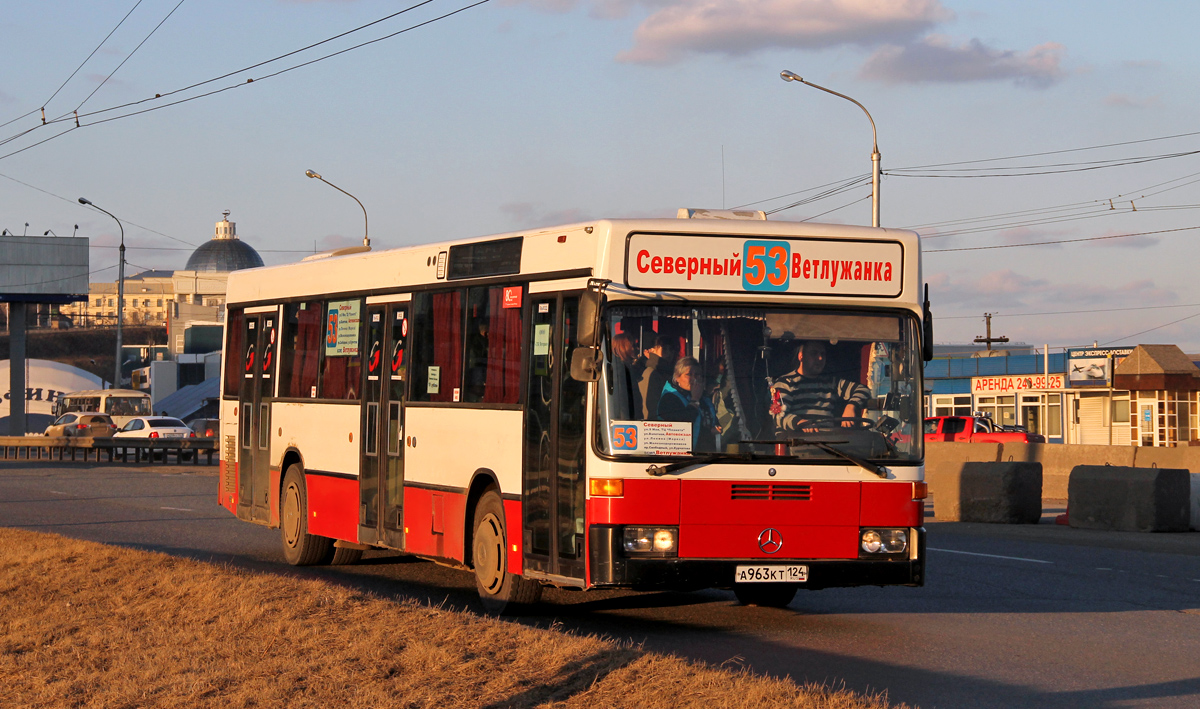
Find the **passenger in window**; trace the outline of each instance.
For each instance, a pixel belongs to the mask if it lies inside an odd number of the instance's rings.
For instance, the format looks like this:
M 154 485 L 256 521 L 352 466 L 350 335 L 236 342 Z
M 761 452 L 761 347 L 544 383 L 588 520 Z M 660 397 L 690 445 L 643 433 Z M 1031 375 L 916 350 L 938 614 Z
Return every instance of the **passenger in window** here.
M 706 386 L 701 366 L 695 358 L 686 357 L 679 360 L 674 366 L 672 380 L 664 385 L 657 407 L 658 420 L 690 422 L 692 426 L 692 451 L 717 451 L 721 430 L 717 423 L 717 413 Z
M 639 387 L 641 377 L 645 364 L 638 356 L 633 339 L 629 334 L 621 333 L 612 337 L 613 391 L 616 411 L 613 418 L 617 420 L 629 420 L 642 415 L 642 397 Z
M 476 319 L 474 331 L 468 333 L 467 337 L 466 352 L 467 376 L 465 401 L 476 402 L 483 401 L 487 385 L 487 379 L 489 344 L 489 324 L 486 315 Z
M 674 367 L 679 354 L 677 338 L 660 335 L 655 340 L 655 347 L 645 350 L 646 364 L 639 383 L 639 392 L 642 399 L 642 419 L 653 420 L 657 417 L 658 404 L 665 384 L 671 381 Z
M 860 383 L 823 373 L 826 365 L 826 342 L 817 340 L 803 342 L 796 352 L 797 368 L 779 378 L 772 384 L 770 412 L 778 432 L 812 431 L 833 426 L 854 427 L 862 415 L 870 394 L 869 389 Z

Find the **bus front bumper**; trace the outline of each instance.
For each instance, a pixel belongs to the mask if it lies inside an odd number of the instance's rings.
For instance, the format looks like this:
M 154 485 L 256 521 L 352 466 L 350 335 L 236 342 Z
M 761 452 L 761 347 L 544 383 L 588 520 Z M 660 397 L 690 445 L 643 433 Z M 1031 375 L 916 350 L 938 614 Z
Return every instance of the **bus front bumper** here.
M 697 590 L 703 588 L 732 588 L 735 584 L 735 568 L 740 565 L 802 565 L 808 567 L 808 581 L 797 584 L 799 588 L 818 589 L 839 587 L 900 585 L 917 587 L 925 584 L 925 535 L 923 527 L 919 529 L 916 559 L 875 560 L 871 559 L 710 559 L 642 558 L 625 555 L 621 547 L 621 526 L 598 526 L 591 529 L 590 568 L 591 586 L 597 588 L 627 588 L 635 590 Z

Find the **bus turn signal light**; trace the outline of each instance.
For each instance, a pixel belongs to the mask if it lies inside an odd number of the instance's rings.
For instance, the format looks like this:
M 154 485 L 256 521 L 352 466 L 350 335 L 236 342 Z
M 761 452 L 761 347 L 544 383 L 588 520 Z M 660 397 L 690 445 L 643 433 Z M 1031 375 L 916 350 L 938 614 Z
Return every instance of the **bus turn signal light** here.
M 913 489 L 912 500 L 922 500 L 928 498 L 928 486 L 926 482 L 922 481 L 913 483 Z
M 623 479 L 597 479 L 595 478 L 590 480 L 590 496 L 613 497 L 619 497 L 623 496 Z

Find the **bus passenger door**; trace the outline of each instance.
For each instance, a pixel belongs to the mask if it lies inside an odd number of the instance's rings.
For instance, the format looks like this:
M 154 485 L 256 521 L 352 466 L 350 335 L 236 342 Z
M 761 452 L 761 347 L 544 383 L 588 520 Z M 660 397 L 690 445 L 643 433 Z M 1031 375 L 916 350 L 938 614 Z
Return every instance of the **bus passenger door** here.
M 243 359 L 244 370 L 239 399 L 239 442 L 240 448 L 238 484 L 238 518 L 256 521 L 270 521 L 269 491 L 270 469 L 269 445 L 270 433 L 270 399 L 273 394 L 277 318 L 275 314 L 247 315 L 244 322 L 243 340 L 245 349 Z
M 586 384 L 571 379 L 569 372 L 570 357 L 575 344 L 579 297 L 531 297 L 531 317 L 527 403 L 525 417 L 523 491 L 523 533 L 525 568 L 533 572 L 582 582 L 584 575 L 584 464 Z
M 367 335 L 362 426 L 363 458 L 360 470 L 360 503 L 359 540 L 364 543 L 378 543 L 395 548 L 403 548 L 403 411 L 407 376 L 406 346 L 408 331 L 407 305 L 369 305 L 367 312 Z

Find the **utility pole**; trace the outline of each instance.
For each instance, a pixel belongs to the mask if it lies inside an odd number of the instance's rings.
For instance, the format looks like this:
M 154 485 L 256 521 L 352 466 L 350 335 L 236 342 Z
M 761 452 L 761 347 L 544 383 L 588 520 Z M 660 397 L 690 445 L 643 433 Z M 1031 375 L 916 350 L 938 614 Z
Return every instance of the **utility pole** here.
M 993 314 L 985 312 L 984 316 L 986 324 L 986 337 L 982 336 L 977 336 L 974 340 L 975 343 L 985 343 L 988 351 L 992 349 L 992 343 L 1008 343 L 1010 339 L 1005 336 L 992 337 L 991 321 Z

